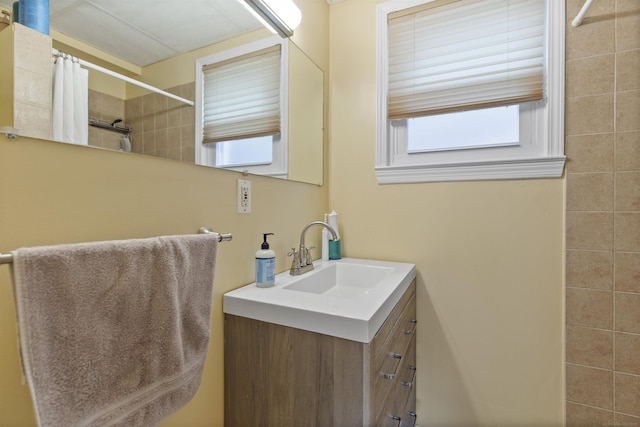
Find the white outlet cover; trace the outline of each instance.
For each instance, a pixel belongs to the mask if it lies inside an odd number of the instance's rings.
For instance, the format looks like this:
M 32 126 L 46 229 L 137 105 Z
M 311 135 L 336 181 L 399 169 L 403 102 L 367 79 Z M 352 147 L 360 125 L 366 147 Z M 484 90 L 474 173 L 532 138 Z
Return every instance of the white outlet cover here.
M 251 213 L 251 181 L 247 180 L 237 179 L 237 213 Z

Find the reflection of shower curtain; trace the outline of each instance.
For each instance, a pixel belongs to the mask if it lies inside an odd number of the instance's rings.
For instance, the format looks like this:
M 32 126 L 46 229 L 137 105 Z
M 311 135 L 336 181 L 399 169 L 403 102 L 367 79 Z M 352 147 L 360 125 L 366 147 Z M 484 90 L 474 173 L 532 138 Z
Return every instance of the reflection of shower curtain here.
M 68 54 L 64 58 L 60 55 L 55 62 L 53 72 L 53 140 L 88 145 L 88 70 L 82 69 L 77 61 L 73 60 Z

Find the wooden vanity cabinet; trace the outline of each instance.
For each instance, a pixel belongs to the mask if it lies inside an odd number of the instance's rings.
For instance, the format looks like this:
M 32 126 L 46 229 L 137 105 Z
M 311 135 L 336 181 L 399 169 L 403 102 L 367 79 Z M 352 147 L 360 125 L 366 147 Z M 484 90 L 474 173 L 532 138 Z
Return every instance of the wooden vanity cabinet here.
M 416 326 L 415 279 L 385 321 L 371 342 L 367 344 L 237 316 L 225 314 L 225 425 L 229 427 L 264 426 L 351 426 L 408 427 L 415 425 L 415 366 L 416 354 L 415 331 Z

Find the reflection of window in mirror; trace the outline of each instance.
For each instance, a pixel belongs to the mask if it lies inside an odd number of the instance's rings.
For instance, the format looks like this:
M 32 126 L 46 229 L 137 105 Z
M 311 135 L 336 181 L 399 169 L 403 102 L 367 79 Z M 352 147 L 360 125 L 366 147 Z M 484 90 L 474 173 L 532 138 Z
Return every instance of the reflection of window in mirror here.
M 228 141 L 224 141 L 216 143 L 216 156 L 215 158 L 217 167 L 236 167 L 240 166 L 270 164 L 273 159 L 272 147 L 273 147 L 273 136 L 258 137 Z
M 196 64 L 196 128 L 197 136 L 196 162 L 200 164 L 231 169 L 264 175 L 287 178 L 287 81 L 288 43 L 279 37 L 272 37 L 197 59 Z

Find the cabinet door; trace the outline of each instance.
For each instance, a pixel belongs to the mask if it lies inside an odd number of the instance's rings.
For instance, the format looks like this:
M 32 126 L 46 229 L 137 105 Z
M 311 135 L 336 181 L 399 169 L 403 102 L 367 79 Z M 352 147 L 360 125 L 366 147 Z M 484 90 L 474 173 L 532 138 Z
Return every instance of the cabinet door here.
M 343 426 L 347 427 L 363 425 L 363 385 L 364 379 L 363 362 L 364 344 L 357 342 L 226 314 L 225 322 L 225 426 L 232 427 L 262 426 L 287 427 Z

